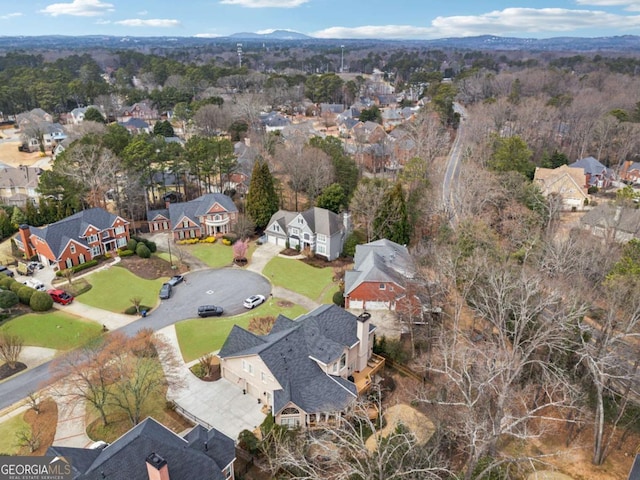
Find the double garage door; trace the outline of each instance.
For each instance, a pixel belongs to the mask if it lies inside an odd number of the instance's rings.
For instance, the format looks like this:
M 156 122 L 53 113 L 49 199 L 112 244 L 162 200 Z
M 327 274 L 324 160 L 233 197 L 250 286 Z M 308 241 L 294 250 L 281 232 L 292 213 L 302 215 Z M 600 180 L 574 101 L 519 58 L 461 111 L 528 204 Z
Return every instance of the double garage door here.
M 286 247 L 286 239 L 284 238 L 279 237 L 271 235 L 268 235 L 267 238 L 268 238 L 268 242 L 274 244 L 278 246 Z

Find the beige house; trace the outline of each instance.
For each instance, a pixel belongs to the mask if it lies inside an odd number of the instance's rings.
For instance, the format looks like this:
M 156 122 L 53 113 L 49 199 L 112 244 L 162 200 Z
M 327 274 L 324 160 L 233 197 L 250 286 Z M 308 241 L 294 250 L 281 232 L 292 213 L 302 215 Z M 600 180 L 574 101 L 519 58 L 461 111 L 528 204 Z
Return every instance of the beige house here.
M 373 375 L 384 366 L 384 359 L 372 353 L 375 326 L 370 324 L 370 315 L 365 313 L 357 317 L 335 305 L 323 305 L 313 311 L 294 320 L 279 315 L 269 335 L 258 336 L 235 325 L 218 355 L 221 360 L 221 376 L 240 386 L 244 391 L 269 407 L 277 423 L 292 428 L 300 426 L 313 427 L 321 423 L 338 421 L 345 410 L 359 395 L 371 386 Z
M 563 206 L 568 210 L 583 210 L 589 199 L 585 185 L 584 173 L 580 169 L 572 168 L 564 165 L 554 169 L 542 168 L 536 168 L 534 176 L 534 183 L 538 185 L 545 196 L 553 194 L 557 195 L 561 197 Z

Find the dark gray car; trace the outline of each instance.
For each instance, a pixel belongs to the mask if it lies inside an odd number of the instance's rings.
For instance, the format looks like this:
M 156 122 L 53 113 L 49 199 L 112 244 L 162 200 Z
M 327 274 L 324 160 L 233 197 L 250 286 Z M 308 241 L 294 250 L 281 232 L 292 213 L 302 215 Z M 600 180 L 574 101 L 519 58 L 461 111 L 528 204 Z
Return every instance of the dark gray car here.
M 201 317 L 222 316 L 223 312 L 223 308 L 219 306 L 213 305 L 203 305 L 198 308 L 198 316 Z
M 159 294 L 159 298 L 162 299 L 169 299 L 171 296 L 172 288 L 171 284 L 167 283 L 164 283 L 161 288 Z

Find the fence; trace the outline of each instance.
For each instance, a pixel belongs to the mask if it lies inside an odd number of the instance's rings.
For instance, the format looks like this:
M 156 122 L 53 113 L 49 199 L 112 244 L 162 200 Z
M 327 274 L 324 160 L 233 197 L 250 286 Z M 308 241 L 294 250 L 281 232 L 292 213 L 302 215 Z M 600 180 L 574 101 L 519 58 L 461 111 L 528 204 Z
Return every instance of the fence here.
M 208 423 L 187 411 L 183 408 L 174 402 L 174 410 L 178 413 L 185 418 L 210 430 L 214 427 Z
M 392 360 L 386 356 L 383 355 L 385 359 L 385 364 L 389 367 L 394 369 L 400 373 L 404 375 L 415 379 L 423 383 L 429 380 L 428 379 L 427 376 L 419 373 L 412 370 L 408 367 Z

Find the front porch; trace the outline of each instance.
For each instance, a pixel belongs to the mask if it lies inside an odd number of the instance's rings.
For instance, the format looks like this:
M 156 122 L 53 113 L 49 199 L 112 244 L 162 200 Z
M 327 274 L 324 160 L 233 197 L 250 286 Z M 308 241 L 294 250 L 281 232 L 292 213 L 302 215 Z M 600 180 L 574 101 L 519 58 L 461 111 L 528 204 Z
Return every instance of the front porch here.
M 368 360 L 366 368 L 358 372 L 353 372 L 352 374 L 359 396 L 365 392 L 371 387 L 373 376 L 385 366 L 385 358 L 376 354 L 372 354 L 371 358 Z

